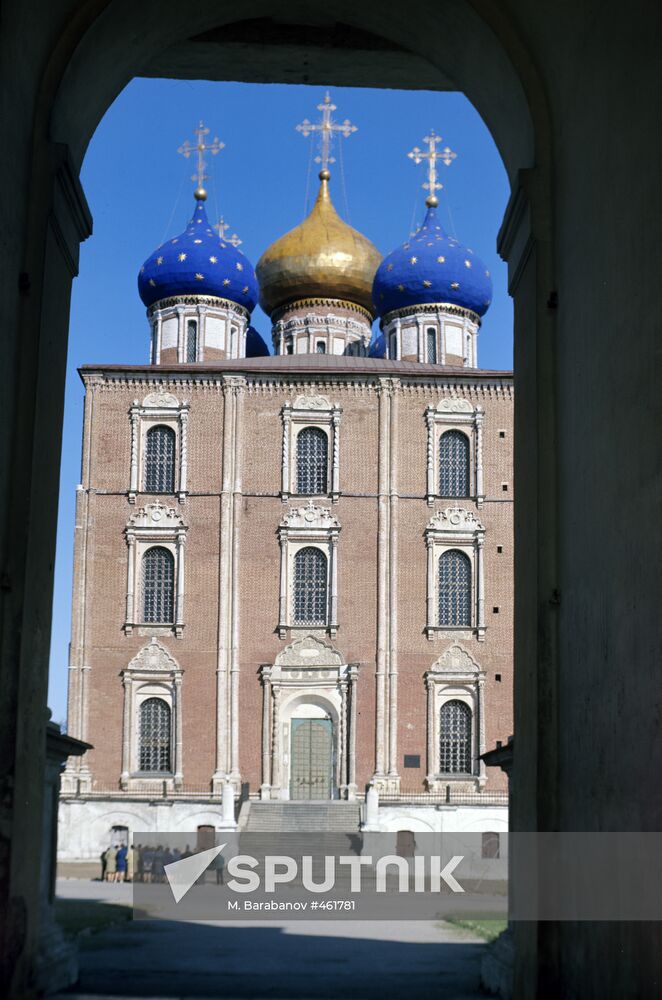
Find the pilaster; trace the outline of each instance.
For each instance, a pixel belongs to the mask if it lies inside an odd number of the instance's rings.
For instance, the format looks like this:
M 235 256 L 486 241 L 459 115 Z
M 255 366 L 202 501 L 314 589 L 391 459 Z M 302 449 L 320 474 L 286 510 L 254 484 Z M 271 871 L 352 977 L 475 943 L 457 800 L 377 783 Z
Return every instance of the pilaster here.
M 262 780 L 260 790 L 260 799 L 269 799 L 271 790 L 270 741 L 270 705 L 272 697 L 271 690 L 271 665 L 262 665 L 260 675 L 263 690 L 262 723 Z

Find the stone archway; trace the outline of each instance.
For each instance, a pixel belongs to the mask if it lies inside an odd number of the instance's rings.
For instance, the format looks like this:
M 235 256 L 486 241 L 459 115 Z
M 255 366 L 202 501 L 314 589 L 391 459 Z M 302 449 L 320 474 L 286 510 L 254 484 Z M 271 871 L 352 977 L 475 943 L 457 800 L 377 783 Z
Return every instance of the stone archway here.
M 78 177 L 86 145 L 108 106 L 133 76 L 142 74 L 254 81 L 344 84 L 463 90 L 485 119 L 502 154 L 513 190 L 499 245 L 511 268 L 511 290 L 516 299 L 517 365 L 522 378 L 538 388 L 529 398 L 519 432 L 528 445 L 520 462 L 522 523 L 532 525 L 521 549 L 537 551 L 538 564 L 520 568 L 520 593 L 536 595 L 539 579 L 555 582 L 555 523 L 553 506 L 540 498 L 555 496 L 555 463 L 539 464 L 539 453 L 554 454 L 554 388 L 538 371 L 553 371 L 551 318 L 545 307 L 553 283 L 551 261 L 550 129 L 545 96 L 534 62 L 506 13 L 488 0 L 446 0 L 433 11 L 428 0 L 416 0 L 405 9 L 393 0 L 375 6 L 336 0 L 319 10 L 306 3 L 289 3 L 286 16 L 275 0 L 250 0 L 242 6 L 240 22 L 229 0 L 202 0 L 193 11 L 171 0 L 136 5 L 128 0 L 87 0 L 71 11 L 59 8 L 40 24 L 22 25 L 18 33 L 33 55 L 34 74 L 25 71 L 24 45 L 15 47 L 23 62 L 6 70 L 17 81 L 30 78 L 27 93 L 16 90 L 15 106 L 23 111 L 12 124 L 14 155 L 4 168 L 5 188 L 16 194 L 6 218 L 1 273 L 9 278 L 3 303 L 10 349 L 0 379 L 7 417 L 2 432 L 8 444 L 2 469 L 7 487 L 0 498 L 5 537 L 9 539 L 7 573 L 3 580 L 8 634 L 2 647 L 2 676 L 8 678 L 0 705 L 0 729 L 5 735 L 4 778 L 15 791 L 8 824 L 24 858 L 39 855 L 39 796 L 43 767 L 43 743 L 56 513 L 66 348 L 71 283 L 77 272 L 79 242 L 90 236 L 92 221 Z M 9 959 L 20 996 L 34 951 L 37 921 L 37 864 L 10 864 L 0 888 L 3 900 L 21 899 L 28 915 Z M 538 678 L 554 678 L 555 645 L 551 615 L 540 623 L 537 603 L 523 601 L 518 621 L 539 654 Z M 519 738 L 534 746 L 554 744 L 553 719 L 539 727 L 535 711 L 517 720 Z M 534 790 L 528 805 L 521 794 L 517 799 L 534 823 L 540 807 Z M 431 17 L 443 18 L 444 31 L 430 31 Z

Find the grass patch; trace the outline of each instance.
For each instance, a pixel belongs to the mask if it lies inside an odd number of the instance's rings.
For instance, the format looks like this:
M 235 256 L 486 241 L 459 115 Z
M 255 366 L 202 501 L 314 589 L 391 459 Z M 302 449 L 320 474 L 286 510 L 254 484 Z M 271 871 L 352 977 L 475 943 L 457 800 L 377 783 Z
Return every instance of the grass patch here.
M 450 924 L 456 927 L 467 930 L 486 941 L 491 942 L 508 927 L 506 919 L 462 919 L 453 917 L 445 918 L 445 923 Z
M 58 897 L 55 901 L 55 918 L 67 936 L 76 936 L 82 933 L 94 933 L 113 924 L 122 923 L 131 919 L 132 915 L 132 910 L 131 906 L 90 900 L 62 899 Z

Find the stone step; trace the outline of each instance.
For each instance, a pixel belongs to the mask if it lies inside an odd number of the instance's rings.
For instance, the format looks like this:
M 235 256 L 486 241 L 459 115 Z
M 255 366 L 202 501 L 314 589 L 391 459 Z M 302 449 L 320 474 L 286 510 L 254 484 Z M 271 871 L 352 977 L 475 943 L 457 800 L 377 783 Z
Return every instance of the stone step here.
M 358 832 L 360 820 L 360 807 L 358 803 L 338 802 L 251 802 L 245 828 L 246 832 L 301 833 L 321 833 L 330 832 L 347 833 Z

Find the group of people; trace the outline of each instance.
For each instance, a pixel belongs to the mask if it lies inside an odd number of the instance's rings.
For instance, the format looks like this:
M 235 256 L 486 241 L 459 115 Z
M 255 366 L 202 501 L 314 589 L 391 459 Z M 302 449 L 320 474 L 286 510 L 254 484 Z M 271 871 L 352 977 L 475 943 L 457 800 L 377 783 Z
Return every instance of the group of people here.
M 101 881 L 114 882 L 134 881 L 134 848 L 123 844 L 118 845 L 112 844 L 101 853 Z
M 102 874 L 101 881 L 124 882 L 162 883 L 166 881 L 165 866 L 191 856 L 194 853 L 187 844 L 183 851 L 163 845 L 153 846 L 139 844 L 135 846 L 110 845 L 101 855 Z M 222 855 L 218 855 L 209 870 L 215 877 L 217 884 L 223 884 L 225 861 Z M 208 872 L 204 872 L 198 881 L 205 881 Z

